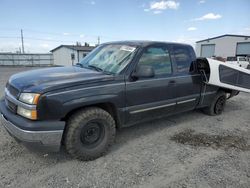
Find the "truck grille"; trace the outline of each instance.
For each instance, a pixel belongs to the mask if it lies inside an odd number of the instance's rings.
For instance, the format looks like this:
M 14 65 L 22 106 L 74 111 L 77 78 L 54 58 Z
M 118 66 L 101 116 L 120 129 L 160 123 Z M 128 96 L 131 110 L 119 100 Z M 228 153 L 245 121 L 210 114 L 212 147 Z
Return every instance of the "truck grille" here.
M 19 90 L 13 86 L 8 83 L 6 85 L 6 89 L 11 96 L 17 99 L 19 94 Z M 5 103 L 8 109 L 15 113 L 16 113 L 17 109 L 17 105 L 12 102 L 6 97 L 5 98 Z
M 14 87 L 8 83 L 7 83 L 6 87 L 10 94 L 16 98 L 17 98 L 19 94 L 19 90 Z
M 17 109 L 17 106 L 13 103 L 5 98 L 5 103 L 8 108 L 13 112 L 16 113 Z

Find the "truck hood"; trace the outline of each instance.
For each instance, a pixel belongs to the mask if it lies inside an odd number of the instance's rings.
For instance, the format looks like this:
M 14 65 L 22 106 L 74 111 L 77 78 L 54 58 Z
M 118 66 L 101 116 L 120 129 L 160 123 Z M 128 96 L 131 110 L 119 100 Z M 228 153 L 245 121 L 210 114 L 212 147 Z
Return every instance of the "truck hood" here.
M 71 66 L 73 67 L 61 67 L 47 68 L 29 71 L 24 72 L 13 75 L 9 80 L 9 84 L 13 86 L 21 92 L 28 92 L 43 93 L 48 91 L 76 85 L 79 84 L 88 84 L 110 80 L 113 80 L 114 77 L 112 75 L 108 75 L 93 70 L 77 67 Z

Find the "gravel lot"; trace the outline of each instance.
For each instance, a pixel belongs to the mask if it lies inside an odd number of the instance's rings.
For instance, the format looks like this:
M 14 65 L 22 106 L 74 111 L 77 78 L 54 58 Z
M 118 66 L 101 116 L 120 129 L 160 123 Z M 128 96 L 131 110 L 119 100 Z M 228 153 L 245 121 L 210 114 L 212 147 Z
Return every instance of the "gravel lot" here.
M 202 114 L 200 111 L 194 111 L 138 125 L 118 131 L 116 141 L 110 152 L 105 156 L 93 161 L 87 162 L 83 162 L 72 159 L 63 151 L 59 153 L 45 153 L 31 152 L 21 145 L 8 135 L 2 126 L 0 126 L 0 187 L 106 187 L 209 187 L 250 187 L 250 101 L 249 94 L 242 93 L 228 102 L 225 111 L 221 116 L 213 117 Z M 3 96 L 5 83 L 12 74 L 32 68 L 18 68 L 0 67 L 0 96 Z

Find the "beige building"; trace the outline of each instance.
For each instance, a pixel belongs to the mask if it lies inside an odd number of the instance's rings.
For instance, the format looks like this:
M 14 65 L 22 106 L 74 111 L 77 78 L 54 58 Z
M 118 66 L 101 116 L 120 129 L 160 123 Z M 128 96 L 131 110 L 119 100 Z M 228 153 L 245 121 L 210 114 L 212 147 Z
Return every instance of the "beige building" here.
M 56 48 L 51 50 L 52 54 L 53 54 L 54 64 L 54 65 L 65 66 L 69 66 L 73 64 L 75 64 L 79 62 L 91 51 L 96 47 L 91 46 L 87 46 L 65 45 L 61 45 Z
M 250 36 L 240 35 L 231 35 L 227 34 L 225 35 L 219 36 L 202 40 L 196 42 L 196 55 L 199 57 L 210 57 L 214 56 L 221 57 L 225 58 L 230 56 L 245 55 L 243 56 L 247 55 L 250 56 Z

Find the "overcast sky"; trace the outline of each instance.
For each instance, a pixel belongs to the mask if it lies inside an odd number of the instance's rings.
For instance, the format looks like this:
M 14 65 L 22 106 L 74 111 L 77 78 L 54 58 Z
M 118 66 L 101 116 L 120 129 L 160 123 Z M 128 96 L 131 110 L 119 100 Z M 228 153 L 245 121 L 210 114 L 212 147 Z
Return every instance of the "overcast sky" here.
M 78 41 L 82 43 L 87 42 L 91 44 L 96 44 L 99 35 L 102 42 L 121 40 L 148 40 L 171 41 L 188 43 L 194 45 L 195 41 L 224 34 L 237 34 L 250 35 L 250 0 L 154 0 L 76 0 L 72 1 L 68 0 L 0 0 L 0 52 L 6 51 L 13 52 L 18 50 L 21 45 L 20 30 L 23 28 L 25 49 L 28 52 L 47 52 L 61 44 L 72 44 Z

